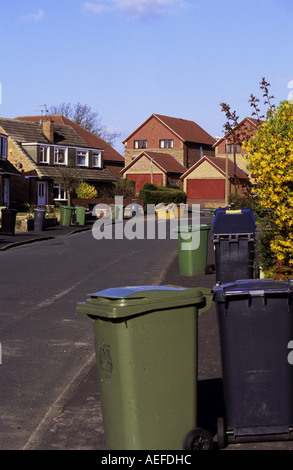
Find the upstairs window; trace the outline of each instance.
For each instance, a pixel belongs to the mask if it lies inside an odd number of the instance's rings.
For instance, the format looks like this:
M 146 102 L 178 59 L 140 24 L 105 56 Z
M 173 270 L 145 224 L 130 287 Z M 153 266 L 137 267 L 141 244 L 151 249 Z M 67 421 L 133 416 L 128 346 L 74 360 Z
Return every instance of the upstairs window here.
M 54 163 L 57 164 L 63 164 L 63 165 L 67 164 L 67 149 L 62 147 L 55 147 L 55 152 Z
M 78 148 L 77 153 L 77 165 L 80 166 L 88 166 L 88 151 L 84 150 L 79 150 Z
M 0 157 L 5 158 L 7 158 L 7 137 L 5 136 L 1 136 L 0 134 Z
M 147 140 L 134 140 L 134 148 L 136 149 L 140 149 L 147 148 Z
M 93 163 L 92 164 L 93 167 L 97 167 L 101 168 L 102 161 L 101 156 L 102 158 L 102 154 L 101 151 L 93 151 L 92 158 Z
M 226 144 L 226 153 L 228 153 L 233 154 L 234 152 L 234 144 Z M 240 153 L 240 145 L 236 145 L 236 153 Z
M 40 146 L 40 163 L 44 163 L 48 164 L 49 162 L 49 152 L 50 148 L 47 146 Z
M 160 141 L 160 148 L 173 148 L 173 139 L 163 139 L 161 140 Z

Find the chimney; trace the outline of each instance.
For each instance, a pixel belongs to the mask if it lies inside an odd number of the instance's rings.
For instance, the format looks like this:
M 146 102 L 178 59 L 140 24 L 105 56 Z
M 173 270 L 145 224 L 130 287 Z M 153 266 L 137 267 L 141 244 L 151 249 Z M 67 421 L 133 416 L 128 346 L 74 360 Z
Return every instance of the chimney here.
M 45 136 L 49 141 L 53 143 L 54 141 L 54 121 L 50 119 L 45 119 L 47 120 L 42 120 L 41 125 L 42 123 L 42 131 Z

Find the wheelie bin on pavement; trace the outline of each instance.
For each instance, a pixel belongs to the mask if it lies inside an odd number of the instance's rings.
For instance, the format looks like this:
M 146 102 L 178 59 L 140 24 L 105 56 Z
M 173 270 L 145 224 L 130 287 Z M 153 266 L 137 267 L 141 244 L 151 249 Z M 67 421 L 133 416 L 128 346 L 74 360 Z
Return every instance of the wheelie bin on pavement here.
M 123 220 L 123 218 L 124 206 L 121 204 L 110 204 L 110 214 L 109 214 L 112 220 Z
M 208 243 L 208 234 L 210 229 L 210 225 L 200 224 L 202 225 L 186 226 L 179 226 L 175 229 L 178 234 L 178 239 L 177 243 L 178 251 L 179 269 L 180 275 L 187 276 L 193 276 L 193 275 L 205 272 L 207 265 Z
M 37 231 L 42 231 L 44 230 L 45 218 L 45 209 L 43 208 L 34 208 L 34 230 Z
M 11 209 L 5 208 L 1 210 L 2 215 L 1 224 L 1 232 L 2 234 L 13 235 L 15 234 L 15 229 L 16 217 L 17 211 L 14 209 Z
M 210 449 L 212 445 L 212 438 L 208 430 L 197 428 L 197 327 L 198 315 L 209 308 L 212 300 L 212 293 L 211 289 L 165 286 L 132 286 L 108 289 L 92 294 L 87 301 L 77 304 L 77 311 L 86 314 L 92 319 L 106 444 L 107 449 L 119 450 Z
M 243 441 L 255 441 L 288 440 L 293 438 L 293 359 L 292 355 L 293 343 L 293 281 L 274 281 L 270 279 L 252 279 L 238 281 L 214 288 L 214 296 L 219 324 L 222 360 L 223 388 L 226 414 L 218 419 L 218 443 L 220 448 L 230 443 L 237 443 Z
M 254 278 L 254 268 L 255 228 L 255 219 L 252 209 L 229 210 L 225 209 L 218 209 L 215 213 L 213 221 L 213 240 L 215 251 L 215 260 L 216 282 L 221 283 L 233 282 L 240 279 L 250 279 Z
M 162 203 L 155 205 L 155 215 L 159 218 L 157 219 L 163 220 L 167 220 L 165 219 L 169 218 L 169 215 L 166 210 L 167 205 L 163 203 Z
M 70 226 L 71 224 L 71 222 L 73 211 L 74 208 L 70 206 L 61 206 L 61 220 L 60 218 L 61 225 L 66 226 Z
M 77 221 L 78 225 L 83 226 L 85 225 L 85 222 L 86 208 L 85 208 L 81 206 L 76 206 L 75 208 L 76 218 L 76 223 Z

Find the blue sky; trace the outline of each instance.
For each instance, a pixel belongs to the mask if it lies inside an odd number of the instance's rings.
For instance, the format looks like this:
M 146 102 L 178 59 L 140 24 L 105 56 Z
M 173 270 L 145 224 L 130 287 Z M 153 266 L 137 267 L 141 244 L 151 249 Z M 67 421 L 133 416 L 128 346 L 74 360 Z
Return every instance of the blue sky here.
M 269 83 L 276 104 L 289 97 L 288 83 L 293 80 L 293 0 L 247 0 L 243 2 L 228 0 L 12 0 L 0 0 L 1 33 L 0 38 L 1 61 L 0 70 L 1 96 L 0 117 L 41 114 L 42 105 L 51 106 L 66 102 L 87 104 L 102 117 L 104 125 L 122 134 L 115 146 L 123 156 L 123 148 L 121 141 L 153 113 L 194 120 L 213 136 L 222 135 L 225 116 L 220 107 L 221 102 L 228 102 L 241 118 L 252 114 L 248 101 L 251 92 L 262 99 L 259 83 L 264 76 Z

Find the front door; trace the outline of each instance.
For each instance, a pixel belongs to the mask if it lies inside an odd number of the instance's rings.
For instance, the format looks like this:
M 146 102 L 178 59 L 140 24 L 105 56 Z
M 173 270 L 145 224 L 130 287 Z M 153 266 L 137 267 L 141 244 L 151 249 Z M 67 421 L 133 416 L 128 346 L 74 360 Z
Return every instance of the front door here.
M 10 199 L 9 196 L 9 178 L 4 178 L 4 185 L 3 189 L 4 193 L 3 192 L 4 199 L 3 201 L 5 206 L 9 206 Z
M 37 205 L 39 206 L 43 206 L 47 204 L 48 188 L 48 184 L 49 183 L 41 181 L 43 182 L 38 181 L 37 192 Z

